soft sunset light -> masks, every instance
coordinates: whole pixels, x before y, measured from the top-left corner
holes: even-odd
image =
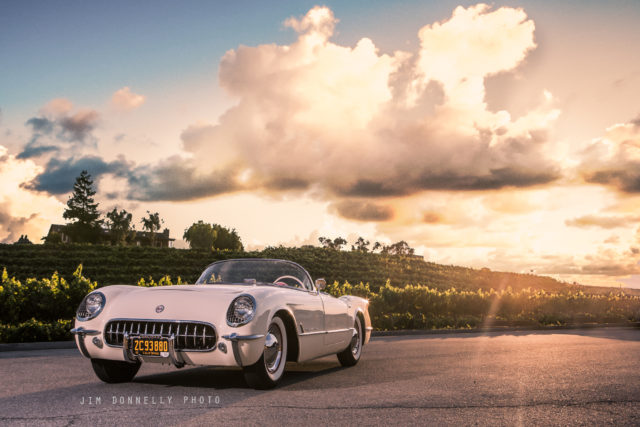
[[[101,212],[123,207],[140,219],[147,210],[159,212],[172,236],[180,240],[185,229],[199,219],[236,228],[247,247],[318,244],[318,236],[345,237],[352,244],[359,236],[387,243],[405,240],[429,261],[496,270],[541,274],[589,285],[640,287],[640,59],[633,50],[639,43],[640,3],[500,2],[494,4],[407,2],[386,3],[283,3],[273,7],[257,2],[248,5],[193,4],[187,12],[169,1],[151,11],[141,5],[98,5],[86,22],[76,23],[78,3],[46,5],[35,11],[20,3],[9,4],[0,18],[0,54],[6,61],[0,81],[0,241],[11,244],[24,234],[38,244],[52,223],[63,224],[62,213],[76,177],[84,168],[96,179]]]

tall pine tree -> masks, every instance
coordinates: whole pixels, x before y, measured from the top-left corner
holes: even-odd
[[[71,221],[66,227],[66,230],[73,242],[81,242],[95,243],[99,241],[101,236],[101,226],[103,222],[98,211],[98,203],[95,203],[93,196],[97,193],[93,187],[93,181],[89,173],[84,169],[76,179],[73,188],[73,193],[70,197],[67,203],[67,207],[62,215],[64,219]]]

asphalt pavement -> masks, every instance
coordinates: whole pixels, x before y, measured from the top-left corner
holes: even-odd
[[[335,356],[303,364],[288,364],[283,381],[276,390],[256,391],[246,386],[240,370],[199,367],[178,369],[160,365],[144,364],[132,384],[102,384],[94,375],[89,362],[74,349],[51,349],[0,352],[0,425],[116,425],[131,424],[155,426],[224,424],[231,425],[346,425],[640,425],[640,328],[608,328],[586,330],[528,331],[376,337],[364,349],[360,363],[353,368],[341,368]]]

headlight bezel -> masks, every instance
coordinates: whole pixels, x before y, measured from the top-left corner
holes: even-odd
[[[102,292],[98,291],[94,291],[85,296],[81,303],[76,311],[76,319],[80,321],[86,321],[91,320],[97,317],[103,310],[106,304],[106,296]],[[87,306],[87,301],[93,297],[100,297],[101,299],[99,306],[94,312],[90,312]],[[86,315],[83,314],[86,313]]]
[[[232,300],[228,308],[226,316],[227,325],[231,327],[239,327],[250,323],[255,317],[257,309],[257,303],[254,297],[249,294],[242,294]],[[251,303],[251,309],[250,313],[243,315],[237,313],[238,303]]]

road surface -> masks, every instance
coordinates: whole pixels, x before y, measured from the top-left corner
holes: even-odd
[[[134,382],[114,385],[101,383],[94,375],[89,362],[73,349],[0,352],[0,425],[122,425],[126,423],[153,426],[220,424],[279,425],[323,424],[393,425],[418,424],[425,425],[640,425],[640,329],[608,328],[604,329],[532,332],[482,333],[381,337],[375,338],[364,350],[360,363],[352,368],[341,368],[334,356],[299,365],[289,364],[283,383],[273,391],[256,391],[247,387],[239,370],[195,367],[180,370],[162,365],[143,365]]]

